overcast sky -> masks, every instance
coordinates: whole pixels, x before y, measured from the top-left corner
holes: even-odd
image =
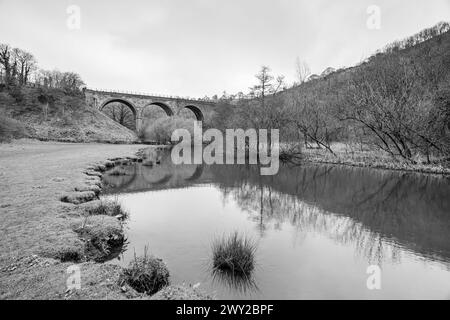
[[[139,91],[199,97],[206,95],[220,94],[225,90],[229,93],[246,92],[254,82],[254,75],[262,65],[269,65],[275,75],[284,74],[289,82],[295,81],[295,61],[297,57],[307,62],[313,73],[320,73],[329,66],[337,68],[354,65],[387,43],[413,34],[440,21],[450,21],[450,0],[236,0],[187,0],[141,1],[27,0],[0,0],[0,41],[33,52],[42,68],[78,72],[90,87]],[[66,11],[69,5],[77,5],[81,11],[81,29],[71,29],[66,25],[69,15]],[[381,10],[380,29],[368,29],[367,24],[370,15],[366,12],[370,5],[377,5]]]

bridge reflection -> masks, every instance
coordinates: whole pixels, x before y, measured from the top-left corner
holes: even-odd
[[[207,175],[203,175],[204,169],[204,165],[173,165],[168,153],[164,153],[160,165],[150,166],[146,166],[139,163],[135,163],[122,167],[126,175],[120,176],[111,175],[106,172],[103,177],[103,180],[105,185],[104,194],[108,194],[112,192],[117,193],[129,193],[140,192],[150,190],[159,190],[168,189],[185,188],[191,185],[199,183],[207,183]]]
[[[165,154],[160,166],[146,167],[138,163],[125,167],[128,176],[109,176],[107,172],[103,178],[107,186],[104,193],[124,193],[183,188],[204,184],[210,184],[220,189],[224,197],[232,197],[248,215],[263,236],[268,228],[278,228],[285,222],[297,228],[299,236],[310,229],[314,229],[341,243],[353,243],[367,259],[379,263],[385,259],[400,259],[397,248],[405,249],[420,256],[450,263],[450,184],[448,180],[431,176],[360,168],[320,165],[306,165],[294,167],[281,166],[277,176],[260,176],[258,166],[240,165],[231,166],[219,165],[208,166],[196,165],[173,165],[169,154]],[[387,242],[393,244],[388,248],[384,247]]]

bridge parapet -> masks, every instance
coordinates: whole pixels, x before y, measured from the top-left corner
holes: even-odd
[[[186,101],[204,103],[216,103],[216,101],[208,98],[201,98],[185,97],[173,95],[158,94],[152,93],[139,92],[129,91],[124,90],[124,91],[113,90],[93,88],[86,88],[85,91],[95,92],[99,93],[115,95],[123,95],[136,97],[137,96],[144,98],[151,98],[158,99],[162,98],[166,99],[170,99]]]

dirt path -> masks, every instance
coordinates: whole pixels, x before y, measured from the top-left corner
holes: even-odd
[[[0,144],[0,298],[12,299],[17,298],[33,298],[46,299],[71,298],[70,292],[66,292],[67,268],[72,263],[64,263],[48,258],[48,254],[62,247],[79,243],[78,235],[73,231],[73,225],[78,217],[74,212],[74,205],[62,203],[59,199],[65,192],[72,191],[75,185],[83,183],[86,177],[82,172],[90,165],[113,157],[133,156],[143,145],[81,144],[75,144],[24,140],[14,142],[14,144]],[[80,298],[126,298],[126,293],[114,286],[115,266],[104,265],[93,263],[83,263],[81,267],[84,289],[73,295]]]

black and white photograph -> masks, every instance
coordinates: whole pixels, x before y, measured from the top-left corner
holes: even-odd
[[[299,303],[310,301],[450,300],[450,0],[110,0],[0,0],[0,300],[125,300],[174,317],[208,318],[233,316],[270,317],[280,315]]]

